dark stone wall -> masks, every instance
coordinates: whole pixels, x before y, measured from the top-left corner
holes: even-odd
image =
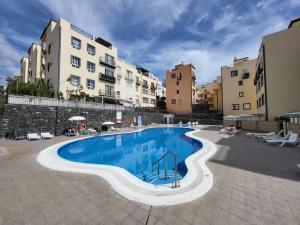
[[[100,126],[103,122],[108,121],[116,122],[116,110],[104,110],[86,109],[78,108],[56,107],[24,105],[6,104],[0,116],[0,136],[4,136],[6,132],[10,132],[15,128],[23,129],[27,132],[50,132],[57,135],[61,135],[65,127],[75,127],[76,123],[68,121],[68,118],[75,116],[84,116],[87,120],[83,123],[86,123],[88,128],[95,128]],[[140,110],[136,111],[134,109],[131,111],[122,111],[122,123],[115,126],[116,127],[130,127],[130,121],[133,121],[136,115],[142,115],[144,118],[144,126],[153,123],[164,123],[163,114],[156,112],[144,112]]]

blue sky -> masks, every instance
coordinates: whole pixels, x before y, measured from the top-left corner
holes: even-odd
[[[243,0],[159,0],[155,1],[143,0],[72,0],[1,0],[0,17],[0,77],[18,74],[20,69],[19,62],[22,56],[26,55],[28,48],[32,42],[38,43],[41,32],[51,18],[57,19],[61,17],[96,36],[100,36],[109,41],[119,50],[119,56],[134,64],[140,65],[150,70],[163,80],[166,70],[181,62],[194,63],[196,67],[198,84],[202,84],[213,80],[220,72],[220,67],[224,65],[230,65],[234,57],[256,57],[263,35],[286,29],[291,19],[295,18],[300,16],[300,0],[253,0],[249,1]]]

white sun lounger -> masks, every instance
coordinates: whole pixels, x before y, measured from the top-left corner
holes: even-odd
[[[272,140],[265,140],[269,143],[279,145],[277,146],[282,147],[286,144],[292,144],[297,145],[298,143],[298,134],[296,133],[290,133],[288,139],[282,138],[280,138]]]
[[[31,140],[39,140],[41,137],[36,133],[28,133],[27,135],[27,139],[30,141]]]
[[[254,138],[258,136],[264,136],[273,135],[274,134],[275,136],[275,132],[269,132],[267,133],[246,133],[246,135],[252,138]]]
[[[287,132],[289,133],[284,137],[281,136],[281,135],[283,132],[283,130],[282,130],[276,134],[274,133],[275,134],[262,136],[260,135],[255,137],[261,140],[272,140],[284,138],[282,139],[288,139],[289,136],[291,132]]]
[[[49,133],[51,132],[43,132],[45,133],[41,133],[41,138],[44,139],[50,139],[54,137],[55,136]]]
[[[117,128],[113,127],[115,126],[111,126],[111,130],[114,131],[119,131],[121,129]]]

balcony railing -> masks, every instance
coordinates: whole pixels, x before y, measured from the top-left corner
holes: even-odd
[[[145,88],[149,88],[148,84],[144,83],[143,84],[142,86]]]
[[[99,79],[100,80],[107,81],[108,82],[115,83],[116,82],[116,78],[113,76],[101,73],[100,72]]]
[[[136,85],[141,85],[141,81],[140,80],[136,80]]]
[[[110,92],[103,90],[100,89],[99,92],[99,96],[103,96],[111,98],[115,98],[116,96],[115,92]]]
[[[126,80],[130,81],[134,81],[134,78],[127,75],[125,77]]]
[[[115,60],[107,60],[107,59],[103,57],[100,57],[99,61],[100,59],[100,64],[101,64],[114,68],[116,68],[116,64]]]

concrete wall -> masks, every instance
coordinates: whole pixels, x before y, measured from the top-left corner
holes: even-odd
[[[265,47],[265,60],[266,92],[268,112],[268,119],[271,121],[277,117],[284,113],[299,111],[300,109],[300,99],[299,101],[300,93],[300,66],[299,62],[300,54],[300,47],[299,43],[300,37],[300,26],[295,26],[280,32],[265,36],[263,39],[263,44]]]
[[[88,118],[85,122],[89,128],[99,127],[100,124],[106,121],[116,122],[116,111],[110,110],[101,110],[85,109],[62,107],[31,106],[25,105],[20,105],[8,104],[4,106],[4,110],[0,116],[0,135],[4,136],[6,132],[8,132],[15,128],[19,128],[24,129],[28,132],[43,132],[48,131],[55,134],[60,135],[65,127],[75,127],[76,123],[68,121],[68,118],[76,115]],[[154,112],[145,112],[141,111],[137,112],[133,111],[122,111],[122,119],[123,123],[115,126],[118,127],[129,127],[130,123],[136,115],[140,115],[144,116],[144,124],[147,125],[153,123],[163,123],[164,119],[163,114]]]

